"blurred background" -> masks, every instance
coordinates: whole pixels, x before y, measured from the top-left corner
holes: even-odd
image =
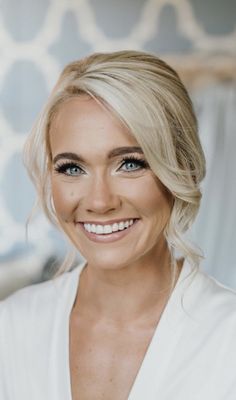
[[[65,246],[60,233],[51,227],[42,214],[38,214],[30,224],[27,241],[25,230],[26,221],[35,199],[34,190],[27,176],[22,163],[22,147],[35,119],[64,65],[95,51],[111,51],[123,49],[141,49],[155,53],[171,64],[179,73],[190,92],[198,118],[200,135],[207,159],[207,175],[203,185],[203,199],[200,212],[191,233],[191,238],[203,251],[205,257],[201,267],[223,283],[236,289],[236,265],[234,252],[236,248],[236,25],[236,0],[230,0],[57,0],[0,0],[0,299],[18,288],[48,278],[52,261],[63,256]]]

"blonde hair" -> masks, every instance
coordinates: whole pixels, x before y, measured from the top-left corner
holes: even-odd
[[[179,253],[196,267],[199,263],[200,253],[184,239],[184,233],[191,225],[199,209],[201,194],[199,185],[205,174],[205,160],[197,131],[197,124],[191,101],[187,92],[176,72],[163,61],[151,54],[138,51],[120,51],[111,53],[97,53],[78,61],[68,64],[62,72],[56,85],[44,109],[38,119],[26,143],[24,157],[26,166],[38,192],[38,200],[51,222],[58,224],[57,218],[52,205],[50,185],[50,148],[48,139],[51,122],[61,104],[72,97],[87,94],[114,113],[128,128],[142,148],[145,156],[152,170],[159,179],[172,194],[174,199],[173,207],[170,219],[165,229],[165,234],[168,245],[171,252],[173,265],[175,265],[175,253]]]

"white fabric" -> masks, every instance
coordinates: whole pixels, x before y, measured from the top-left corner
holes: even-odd
[[[128,400],[236,400],[236,294],[199,271],[191,274],[191,267],[185,263],[176,286],[166,306],[130,393]],[[0,308],[0,400],[72,400],[70,385],[69,358],[69,318],[76,294],[79,276],[82,266],[73,271],[65,274],[54,280],[23,289],[2,302]]]

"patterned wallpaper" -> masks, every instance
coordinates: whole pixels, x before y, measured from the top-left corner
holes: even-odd
[[[25,222],[34,201],[34,191],[22,165],[21,152],[23,144],[36,116],[54,84],[61,69],[68,62],[95,51],[109,51],[125,48],[142,49],[154,52],[165,57],[169,55],[181,56],[184,64],[185,58],[197,53],[206,57],[212,54],[217,55],[228,55],[236,57],[236,4],[234,0],[147,0],[0,0],[0,7],[0,266],[11,260],[23,260],[25,264],[33,257],[35,265],[39,265],[49,255],[61,250],[60,234],[53,230],[41,214],[36,217],[30,226],[28,243],[25,238]]]

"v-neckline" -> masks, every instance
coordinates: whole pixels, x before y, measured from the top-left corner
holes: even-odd
[[[183,311],[181,299],[181,294],[183,294],[185,288],[189,283],[188,278],[193,268],[185,261],[173,291],[163,311],[160,319],[156,327],[132,386],[127,400],[143,400],[146,396],[148,387],[148,399],[152,400],[156,398],[158,387],[169,363],[174,350],[181,335],[181,329],[176,333],[176,327],[186,315]],[[87,262],[84,262],[70,273],[71,284],[70,288],[69,299],[67,298],[65,313],[66,313],[66,320],[64,326],[64,336],[63,345],[62,368],[64,368],[64,374],[61,375],[66,377],[65,390],[68,400],[73,400],[72,395],[70,364],[70,316],[75,301],[78,288],[80,275]]]

